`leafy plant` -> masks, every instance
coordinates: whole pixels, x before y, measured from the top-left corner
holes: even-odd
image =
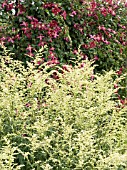
[[[50,66],[46,63],[39,66],[38,63],[38,59],[43,56],[39,54],[37,55],[33,63],[27,62],[27,68],[24,67],[22,62],[13,60],[10,56],[14,54],[8,54],[6,47],[5,50],[4,55],[0,57],[0,110],[0,165],[2,169],[14,169],[29,170],[33,169],[42,170],[50,169],[54,170],[59,169],[69,170],[73,169],[78,170],[82,169],[99,170],[114,170],[127,169],[127,154],[126,150],[127,142],[127,137],[126,133],[127,127],[127,107],[126,103],[122,104],[115,94],[116,90],[113,85],[121,81],[114,71],[105,72],[105,75],[94,74],[94,64],[86,59],[84,63],[77,62],[74,67],[64,65],[63,70],[61,67],[57,67],[57,69],[49,71]],[[57,76],[54,79],[53,75]],[[116,78],[114,81],[114,75]]]
[[[31,0],[21,1],[16,0],[15,2],[2,0],[1,3],[1,20],[6,23],[6,26],[1,29],[0,41],[5,44],[5,46],[15,54],[15,58],[24,62],[33,60],[34,57],[39,49],[47,45],[48,48],[42,60],[42,61],[49,61],[49,64],[60,64],[58,63],[72,64],[72,58],[75,62],[77,59],[77,52],[80,47],[80,55],[84,61],[87,58],[95,60],[98,65],[95,70],[100,72],[104,69],[106,70],[110,70],[110,68],[117,70],[121,67],[126,67],[127,39],[126,40],[127,30],[127,21],[126,17],[127,13],[127,4],[125,3],[109,0],[104,1],[100,0],[85,1],[81,0],[68,0],[64,1],[58,0],[54,1],[50,0],[46,1]]]

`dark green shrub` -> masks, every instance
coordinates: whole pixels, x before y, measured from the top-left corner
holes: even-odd
[[[24,62],[29,61],[34,59],[35,53],[35,49],[37,50],[46,44],[48,47],[48,51],[46,51],[44,56],[41,62],[49,60],[49,64],[54,63],[58,64],[61,63],[72,63],[72,58],[74,61],[78,59],[77,58],[78,49],[80,49],[80,55],[83,60],[87,58],[96,60],[98,67],[96,67],[96,71],[109,70],[112,68],[116,70],[122,66],[126,66],[127,42],[127,16],[127,5],[123,3],[118,4],[115,2],[107,0],[105,1],[99,0],[87,2],[82,0],[74,0],[76,1],[68,0],[64,1],[58,0],[54,1],[50,0],[46,1],[30,0],[19,2],[17,1],[11,4],[11,1],[1,1],[2,5],[1,12],[2,13],[1,17],[3,22],[7,23],[7,25],[2,32],[5,34],[1,34],[1,42],[5,44],[8,48],[10,50],[15,53],[16,59],[20,59]],[[16,11],[14,15],[12,9]],[[25,57],[24,54],[28,54]]]

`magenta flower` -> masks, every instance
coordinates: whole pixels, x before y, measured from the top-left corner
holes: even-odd
[[[25,9],[23,5],[22,4],[18,4],[18,6],[17,6],[19,10],[19,11],[17,15],[23,14],[26,10]]]
[[[95,48],[96,46],[96,45],[95,41],[92,41],[91,43],[90,41],[89,48]]]
[[[100,9],[103,16],[106,17],[108,13],[108,11],[103,7]]]
[[[58,22],[56,20],[52,20],[49,24],[50,29],[51,28],[58,27]]]
[[[61,11],[61,9],[57,7],[53,8],[52,9],[52,13],[55,13],[53,14],[58,15]]]
[[[7,11],[11,11],[13,8],[13,3],[11,3],[7,5]]]
[[[104,43],[108,45],[110,44],[110,42],[106,40],[103,40]]]
[[[115,72],[119,75],[121,75],[122,74],[123,68],[122,67],[117,71]]]
[[[98,56],[94,56],[94,60],[97,61],[99,60]]]
[[[29,32],[30,30],[31,29],[27,27],[24,27],[20,29],[23,30],[25,34]]]
[[[76,11],[72,11],[70,15],[72,17],[73,17],[78,13]]]
[[[57,59],[52,59],[54,60],[49,60],[47,63],[47,65],[56,65],[60,63]]]
[[[4,37],[0,38],[1,41],[5,41],[6,39],[7,38]]]
[[[67,37],[66,37],[63,39],[67,42],[69,42],[69,38]]]
[[[89,9],[93,11],[92,12],[96,9],[97,5],[97,3],[93,0],[91,3],[91,9]]]
[[[26,33],[25,34],[28,39],[30,39],[32,35],[31,36],[31,32],[28,32]]]
[[[70,72],[69,67],[68,65],[63,65],[62,68],[64,70]]]
[[[7,1],[4,1],[1,6],[3,8],[7,6]]]
[[[65,21],[66,19],[67,14],[65,10],[64,10],[61,15],[64,19]]]
[[[26,17],[30,20],[33,20],[33,16],[28,16]]]
[[[42,42],[39,42],[38,46],[44,47],[45,43],[46,42],[40,41]]]
[[[82,47],[86,49],[90,48],[89,47],[87,44],[83,44]]]
[[[9,37],[8,38],[8,42],[14,43],[14,42],[13,38]]]
[[[41,42],[44,37],[41,33],[37,38],[41,39],[40,40]]]
[[[25,49],[28,50],[30,52],[32,52],[33,47],[29,44],[27,48]]]
[[[23,21],[22,24],[19,25],[22,26],[28,27],[28,23]]]
[[[20,40],[20,35],[18,34],[16,35],[15,35],[14,39]]]

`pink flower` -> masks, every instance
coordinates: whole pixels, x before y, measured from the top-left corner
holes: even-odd
[[[7,38],[4,37],[0,38],[1,41],[7,40],[5,39]]]
[[[76,55],[78,54],[78,50],[74,49],[76,50],[73,50],[73,54],[77,54]]]
[[[108,12],[103,6],[101,9],[102,16],[103,15],[105,18],[107,16]]]
[[[28,27],[28,23],[23,21],[22,24],[19,25],[23,26]]]
[[[27,32],[29,33],[25,33],[26,36],[29,40],[31,37],[31,32]]]
[[[26,17],[30,20],[33,20],[33,16],[28,16]]]
[[[61,11],[61,9],[57,7],[52,9],[52,13],[55,13],[53,14],[58,15]]]
[[[66,37],[63,39],[67,42],[69,42],[69,38],[67,37]]]
[[[13,3],[9,4],[7,6],[7,11],[9,11],[13,9]]]
[[[117,84],[114,84],[114,87],[115,89],[119,87],[118,86]]]
[[[58,26],[58,22],[56,20],[52,20],[49,24],[49,27],[53,28]]]
[[[25,49],[28,50],[30,52],[32,52],[33,47],[29,44],[27,48]]]
[[[25,9],[23,5],[22,4],[18,4],[17,9],[18,7],[19,11],[17,15],[23,14],[26,10]]]
[[[85,64],[86,63],[81,63],[80,68],[84,68]]]
[[[106,40],[103,40],[104,43],[108,45],[110,44],[110,42]]]
[[[7,1],[4,1],[1,6],[3,8],[7,6]]]
[[[121,75],[122,74],[123,68],[122,67],[117,71],[115,72],[119,75]]]
[[[92,41],[91,43],[90,41],[89,48],[95,48],[96,46],[96,45],[95,41]]]
[[[94,75],[91,75],[91,80],[93,81],[95,77]]]
[[[115,16],[117,14],[111,9],[113,8],[108,8],[108,11],[111,15]]]
[[[50,30],[49,29],[48,34],[51,38],[56,38],[60,35],[58,35],[58,31],[56,30]]]
[[[56,48],[52,47],[51,46],[50,51],[54,51],[55,49]]]
[[[105,31],[106,29],[103,25],[101,26],[99,26],[98,29],[101,30]]]
[[[24,31],[24,33],[28,33],[30,30],[31,29],[27,27],[24,27],[20,29]]]
[[[91,9],[90,10],[94,11],[96,9],[97,5],[97,3],[93,0],[91,3]]]
[[[44,47],[45,43],[46,42],[41,42],[43,41],[39,42],[38,46]]]
[[[65,21],[66,19],[67,14],[65,10],[64,10],[61,15],[61,17],[62,15]]]
[[[94,60],[97,61],[99,60],[98,56],[94,56]]]
[[[82,47],[86,49],[90,48],[89,47],[87,44],[83,44]]]
[[[52,59],[54,60],[49,60],[47,63],[47,65],[55,65],[61,63],[56,59]]]
[[[71,11],[73,12],[69,15],[72,17],[73,17],[77,14],[76,11]]]
[[[17,36],[16,34],[14,38],[20,40],[20,35],[18,33]]]
[[[34,29],[38,27],[38,22],[36,21],[31,21],[31,25],[33,29],[34,27]]]
[[[34,17],[32,17],[33,21],[37,23],[38,23],[38,19]]]
[[[9,37],[8,38],[8,42],[14,43],[14,42],[13,38]]]
[[[120,48],[120,54],[122,54],[123,50],[124,49]]]
[[[41,42],[44,37],[41,33],[37,38],[41,39],[40,40]]]
[[[111,6],[112,4],[112,0],[106,0],[106,2],[108,2]]]
[[[64,65],[63,64],[62,69],[69,72],[69,70],[68,65]]]

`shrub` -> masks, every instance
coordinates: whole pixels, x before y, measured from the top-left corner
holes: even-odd
[[[65,63],[69,63],[73,60],[78,60],[76,58],[78,49],[80,48],[80,54],[83,60],[87,58],[96,60],[98,67],[96,67],[96,71],[106,70],[110,70],[111,67],[116,70],[123,66],[123,62],[126,67],[127,41],[126,37],[127,33],[127,21],[126,17],[127,13],[126,7],[127,7],[126,3],[118,3],[111,0],[107,0],[105,1],[99,0],[87,2],[83,0],[74,0],[76,1],[68,0],[64,1],[58,0],[54,1],[50,0],[46,1],[29,0],[20,2],[16,0],[15,2],[7,1],[1,1],[2,6],[1,10],[2,16],[1,14],[2,22],[7,23],[5,27],[0,31],[2,32],[0,40],[8,47],[8,49],[15,53],[16,59],[20,59],[24,62],[32,60],[36,54],[35,50],[39,51],[39,48],[47,44],[48,48],[42,61],[50,60],[50,63],[56,63],[54,64]],[[24,58],[24,54],[26,55]]]
[[[5,170],[10,169],[16,169],[29,170],[34,169],[43,170],[50,169],[54,170],[59,169],[69,170],[74,169],[107,170],[109,169],[118,170],[127,168],[127,156],[126,147],[127,137],[126,133],[127,127],[127,119],[126,114],[127,110],[127,106],[122,107],[122,104],[116,98],[115,93],[114,84],[119,82],[120,78],[113,79],[115,73],[112,71],[107,72],[103,75],[93,75],[94,66],[91,66],[91,62],[86,60],[84,63],[76,63],[74,67],[64,66],[64,70],[58,67],[59,72],[55,70],[47,73],[48,65],[47,67],[45,62],[39,69],[36,69],[37,58],[33,63],[27,63],[27,68],[25,69],[21,62],[12,60],[6,52],[4,56],[1,56],[0,69],[1,72],[0,77],[0,134],[0,167]],[[57,79],[52,79],[53,72],[57,75]],[[62,75],[60,72],[61,69]]]

